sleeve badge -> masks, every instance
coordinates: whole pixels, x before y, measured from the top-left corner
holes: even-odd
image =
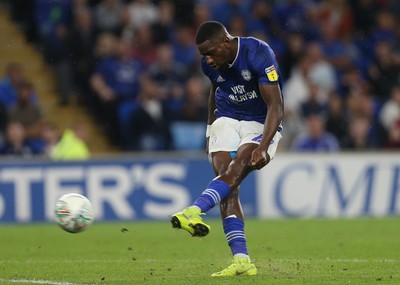
[[[276,82],[278,79],[278,75],[274,66],[275,65],[272,65],[270,66],[265,69],[265,71],[269,80],[270,81],[272,82]]]

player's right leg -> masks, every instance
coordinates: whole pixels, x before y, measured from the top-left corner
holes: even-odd
[[[202,221],[201,215],[219,203],[223,199],[230,194],[231,190],[230,186],[225,182],[217,179],[213,179],[199,197],[194,202],[191,206],[186,208],[182,211],[171,216],[171,223],[174,228],[183,229],[187,231],[193,236],[204,236],[209,233],[210,227]],[[236,151],[240,140],[235,126],[239,121],[228,118],[219,118],[212,124],[210,140],[214,143],[210,143],[209,149],[213,156],[213,160],[217,160],[218,164],[212,163],[216,175],[223,173],[227,168],[231,160],[230,151]]]
[[[208,234],[210,230],[210,226],[203,222],[201,215],[205,215],[201,211],[197,206],[191,206],[184,209],[184,210],[173,215],[170,220],[173,227],[179,229],[183,229],[190,233],[194,237],[202,237]]]
[[[171,216],[171,223],[174,228],[183,229],[189,232],[193,236],[201,237],[206,235],[210,232],[210,226],[203,222],[201,216],[211,208],[220,202],[225,197],[231,193],[231,189],[225,182],[218,180],[213,180],[198,198],[194,202],[193,204],[182,211]],[[213,164],[214,170],[217,175],[225,170],[231,161],[231,157],[229,152],[219,152],[214,154],[213,155],[213,161],[217,162]],[[221,170],[219,170],[214,166],[218,166]]]

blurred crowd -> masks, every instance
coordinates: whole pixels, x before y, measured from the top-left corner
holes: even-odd
[[[390,0],[166,0],[8,0],[12,19],[22,27],[28,41],[36,43],[57,76],[61,105],[68,105],[74,95],[100,123],[112,143],[127,151],[149,151],[184,149],[204,149],[209,83],[200,70],[199,57],[194,40],[195,29],[205,20],[218,20],[226,26],[233,36],[254,36],[266,41],[276,53],[283,77],[283,91],[285,103],[284,137],[282,149],[286,151],[322,151],[396,149],[400,147],[400,23],[396,15],[400,15],[400,1]],[[40,119],[36,97],[29,83],[8,86],[19,96],[1,98],[2,108],[9,110],[9,121],[14,122],[13,116],[21,100],[32,107],[29,119],[22,123],[27,134],[35,132],[35,121]],[[0,84],[13,80],[12,65],[6,72]],[[5,118],[0,118],[2,131],[9,133]]]
[[[21,64],[12,62],[7,65],[4,75],[0,80],[0,155],[12,158],[24,158],[41,157],[54,160],[86,159],[91,155],[85,141],[87,140],[87,128],[82,124],[78,124],[62,132],[61,132],[56,125],[48,121],[41,109],[37,94],[32,84],[27,77]]]

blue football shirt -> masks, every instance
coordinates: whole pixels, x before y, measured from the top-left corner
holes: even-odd
[[[237,55],[234,61],[228,68],[221,70],[217,70],[208,65],[203,56],[201,65],[204,73],[217,88],[215,96],[216,104],[215,114],[217,118],[222,116],[240,120],[264,122],[267,114],[267,106],[262,97],[258,85],[261,84],[279,84],[281,88],[281,76],[277,62],[274,53],[267,43],[252,37],[238,37],[238,50]]]

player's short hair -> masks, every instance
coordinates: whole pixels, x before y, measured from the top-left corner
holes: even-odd
[[[195,39],[196,40],[196,44],[198,45],[206,41],[207,40],[211,40],[216,38],[219,36],[223,35],[226,31],[226,29],[224,25],[219,22],[215,21],[206,21],[200,25],[197,31]]]

